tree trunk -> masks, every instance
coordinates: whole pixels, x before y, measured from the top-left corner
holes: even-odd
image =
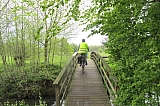
[[[44,54],[45,62],[44,60],[45,64],[46,64],[48,60],[48,39],[46,37],[44,47]]]
[[[6,56],[4,50],[3,38],[2,37],[1,30],[0,32],[0,54],[2,57],[3,64],[5,68],[5,70],[7,70],[6,66],[7,66]]]

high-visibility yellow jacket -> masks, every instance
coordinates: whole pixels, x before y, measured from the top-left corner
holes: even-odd
[[[88,50],[89,52],[88,44],[84,42],[83,42],[79,45],[79,49],[78,53],[81,54],[79,53],[83,53],[87,54]]]

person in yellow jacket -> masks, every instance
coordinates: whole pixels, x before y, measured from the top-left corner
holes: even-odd
[[[86,59],[89,51],[89,48],[87,43],[85,43],[85,39],[82,39],[82,41],[79,45],[78,50],[78,54],[85,54],[86,55]],[[78,57],[78,63],[80,63],[80,57]],[[86,60],[86,64],[87,66],[87,62]]]

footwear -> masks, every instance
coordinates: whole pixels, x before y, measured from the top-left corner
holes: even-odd
[[[81,64],[80,65],[81,67]]]
[[[88,65],[87,62],[86,60],[86,65]]]

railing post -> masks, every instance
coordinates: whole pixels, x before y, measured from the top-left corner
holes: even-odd
[[[72,62],[73,62],[71,68],[73,72],[75,68],[75,66],[74,68],[75,64],[75,57],[74,55]]]
[[[72,55],[74,56],[72,62],[73,62],[73,66],[72,64],[74,70],[76,67],[76,62],[77,52],[76,52]]]
[[[59,85],[57,83],[55,86],[55,90],[56,102],[56,106],[60,106],[60,100],[59,89]]]
[[[98,58],[98,67],[100,70],[101,72],[101,61],[99,57]]]

